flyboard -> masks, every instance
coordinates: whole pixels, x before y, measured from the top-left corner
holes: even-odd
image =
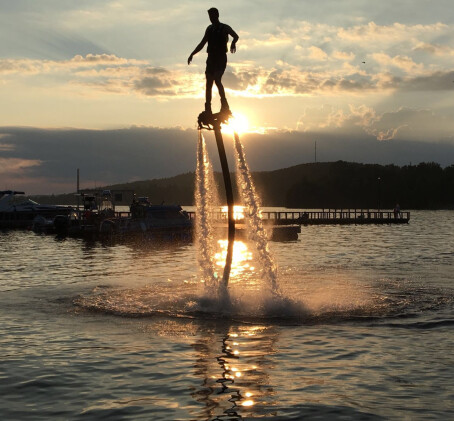
[[[226,260],[223,275],[223,283],[226,288],[228,286],[233,254],[233,250],[235,235],[234,204],[231,179],[222,136],[221,127],[221,123],[227,123],[230,117],[232,117],[230,110],[215,113],[215,114],[204,112],[200,113],[198,117],[198,129],[200,130],[205,129],[214,131],[217,146],[222,170],[224,183],[225,187],[228,210],[228,242]]]

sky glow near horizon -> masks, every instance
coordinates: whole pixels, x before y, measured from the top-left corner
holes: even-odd
[[[188,56],[201,39],[209,22],[206,10],[214,5],[220,9],[220,20],[230,25],[240,36],[236,55],[228,54],[228,67],[223,79],[231,109],[247,117],[249,130],[279,138],[279,133],[292,131],[315,134],[320,140],[324,135],[342,138],[363,136],[382,141],[406,140],[454,145],[454,13],[450,0],[429,1],[371,2],[358,0],[313,2],[297,0],[267,1],[230,1],[229,6],[196,0],[179,2],[132,0],[109,1],[29,0],[3,1],[0,19],[0,127],[66,128],[103,130],[141,127],[193,129],[204,102],[204,86],[205,50],[196,55],[190,67],[186,62]],[[14,136],[6,130],[0,138],[0,174],[10,187],[17,176],[28,179],[44,165],[45,157],[30,153],[18,154]],[[67,188],[67,179],[55,180],[56,190]],[[219,98],[214,88],[213,108],[217,109]],[[99,182],[109,182],[109,178],[99,176]],[[133,173],[124,181],[142,176]],[[275,167],[287,165],[283,159]]]

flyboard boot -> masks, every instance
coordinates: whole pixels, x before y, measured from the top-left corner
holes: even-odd
[[[229,106],[225,98],[221,100],[221,109],[219,113],[212,114],[211,105],[210,103],[205,103],[205,110],[199,114],[198,121],[199,129],[205,128],[203,129],[213,130],[215,125],[219,125],[222,123],[227,123],[232,114],[229,108]]]
[[[227,98],[221,98],[221,107],[220,114],[226,117],[226,119],[230,118],[232,115],[229,105],[226,99]]]

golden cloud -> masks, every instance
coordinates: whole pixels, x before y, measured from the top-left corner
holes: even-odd
[[[0,157],[0,174],[5,175],[19,174],[28,168],[38,166],[42,164],[42,161],[38,160],[25,159],[19,158],[8,158]]]
[[[372,41],[375,43],[383,42],[394,43],[410,40],[413,38],[418,38],[422,35],[426,35],[428,34],[432,36],[436,33],[440,33],[449,29],[448,25],[439,22],[434,24],[426,25],[419,24],[415,25],[407,25],[399,23],[395,23],[391,25],[378,25],[373,21],[364,25],[360,25],[348,28],[339,28],[337,34],[339,38],[347,40],[351,42],[368,43]]]

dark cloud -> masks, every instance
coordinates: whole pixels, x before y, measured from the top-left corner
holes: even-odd
[[[30,176],[62,179],[66,181],[73,180],[76,168],[80,168],[82,176],[88,180],[96,180],[101,183],[162,177],[192,170],[195,164],[196,133],[177,129],[134,128],[119,130],[50,130],[17,128],[9,129],[2,128],[0,131],[11,135],[4,141],[15,147],[0,152],[0,157],[42,161],[41,165],[27,169]]]
[[[401,90],[408,91],[449,91],[454,90],[454,71],[447,72],[443,72],[439,71],[426,76],[420,76],[403,81],[399,86]]]
[[[196,163],[197,130],[165,129],[133,127],[120,130],[55,130],[12,128],[1,128],[0,133],[10,135],[0,139],[4,144],[15,145],[0,149],[0,157],[6,162],[23,162],[28,165],[22,172],[28,177],[42,180],[39,190],[35,187],[33,193],[52,193],[51,185],[61,184],[68,191],[68,186],[74,186],[76,169],[80,167],[82,187],[93,187],[95,181],[98,186],[119,182],[166,177],[194,170]],[[325,132],[310,133],[277,131],[266,135],[250,134],[242,136],[250,165],[253,170],[271,170],[314,161],[314,139],[317,139],[317,156],[319,161],[333,161],[342,160],[368,163],[393,164],[407,164],[411,162],[434,161],[446,166],[454,163],[454,145],[447,143],[433,143],[407,140],[379,141],[374,136],[363,133],[350,134],[342,133],[336,134]],[[210,155],[216,169],[220,170],[214,136],[208,132],[206,136]],[[231,165],[234,165],[232,139],[226,135],[225,141]],[[9,186],[14,189],[14,178],[10,178]],[[21,184],[25,190],[28,186]]]
[[[454,133],[454,121],[446,116],[437,114],[430,110],[426,109],[420,109],[402,108],[395,112],[390,112],[384,113],[374,125],[376,132],[395,131],[393,136],[402,139],[431,140],[429,141],[448,141],[453,139]]]
[[[148,67],[141,73],[144,75],[135,80],[133,84],[134,90],[148,96],[174,96],[178,94],[178,88],[181,84],[178,80],[174,78],[172,73],[167,69],[160,67]]]
[[[264,69],[235,72],[230,71],[225,73],[224,80],[227,87],[236,90],[243,90],[258,83],[260,90],[260,94],[281,94],[296,95],[321,92],[327,93],[331,92],[343,92],[378,91],[382,92],[386,90],[415,91],[449,91],[454,90],[454,71],[444,72],[438,71],[423,76],[409,77],[396,76],[390,73],[371,74],[365,74],[357,72],[342,76],[330,75],[324,73],[308,72],[294,67],[288,70],[284,69]]]
[[[389,140],[393,139],[422,141],[429,142],[451,142],[454,138],[454,122],[447,116],[428,109],[418,109],[402,107],[396,111],[379,114],[372,108],[363,105],[358,107],[350,106],[349,111],[329,106],[318,108],[307,108],[298,122],[298,128],[305,131],[328,131],[341,136],[368,134],[374,136],[379,140]]]
[[[263,88],[266,94],[277,93],[283,90],[297,91],[300,84],[299,80],[298,75],[292,75],[282,70],[274,70],[269,73]]]
[[[177,83],[162,78],[156,77],[145,77],[135,81],[134,86],[135,90],[139,91],[146,95],[151,96],[161,96],[159,95],[170,96],[175,94],[174,90],[169,89]]]
[[[287,69],[273,69],[269,70],[263,69],[257,70],[234,72],[227,72],[224,77],[227,87],[237,90],[245,90],[248,86],[252,86],[258,83],[260,90],[260,94],[277,94],[298,95],[321,92],[337,91],[348,92],[355,92],[363,90],[373,90],[382,89],[384,86],[378,86],[372,75],[366,75],[355,73],[345,76],[330,76],[320,73],[303,71],[296,68]],[[388,83],[387,89],[395,87]]]
[[[317,140],[317,159],[320,163],[341,160],[364,163],[392,164],[405,165],[410,162],[414,163],[435,161],[445,166],[454,164],[454,143],[434,143],[404,140],[382,141],[377,140],[375,136],[358,133],[354,135],[343,134],[339,135],[332,132],[304,133],[298,132],[280,132],[264,136],[252,134],[244,136],[244,143],[251,168],[255,170],[271,170],[314,161],[314,141]]]
[[[252,86],[256,84],[259,76],[259,72],[255,71],[244,71],[234,72],[231,70],[227,70],[222,78],[224,86],[233,90],[247,90],[248,86]]]
[[[162,67],[149,67],[145,69],[144,68],[144,73],[148,75],[167,75],[171,73],[166,69]]]
[[[376,83],[372,80],[371,75],[365,76],[356,73],[342,77],[338,77],[334,76],[329,78],[320,75],[314,74],[305,75],[301,80],[297,80],[286,77],[282,81],[276,78],[273,82],[274,86],[278,86],[280,85],[288,89],[293,87],[296,94],[302,94],[320,91],[328,92],[331,91],[354,92],[364,90],[377,89]]]
[[[339,81],[337,85],[338,88],[343,91],[358,91],[368,89],[373,89],[376,87],[371,82],[370,78],[354,75],[353,77],[345,78]]]
[[[148,67],[142,70],[140,75],[133,83],[134,90],[148,96],[159,96],[163,97],[166,96],[171,97],[181,93],[179,90],[182,82],[178,80],[178,75],[170,71],[163,67]]]

